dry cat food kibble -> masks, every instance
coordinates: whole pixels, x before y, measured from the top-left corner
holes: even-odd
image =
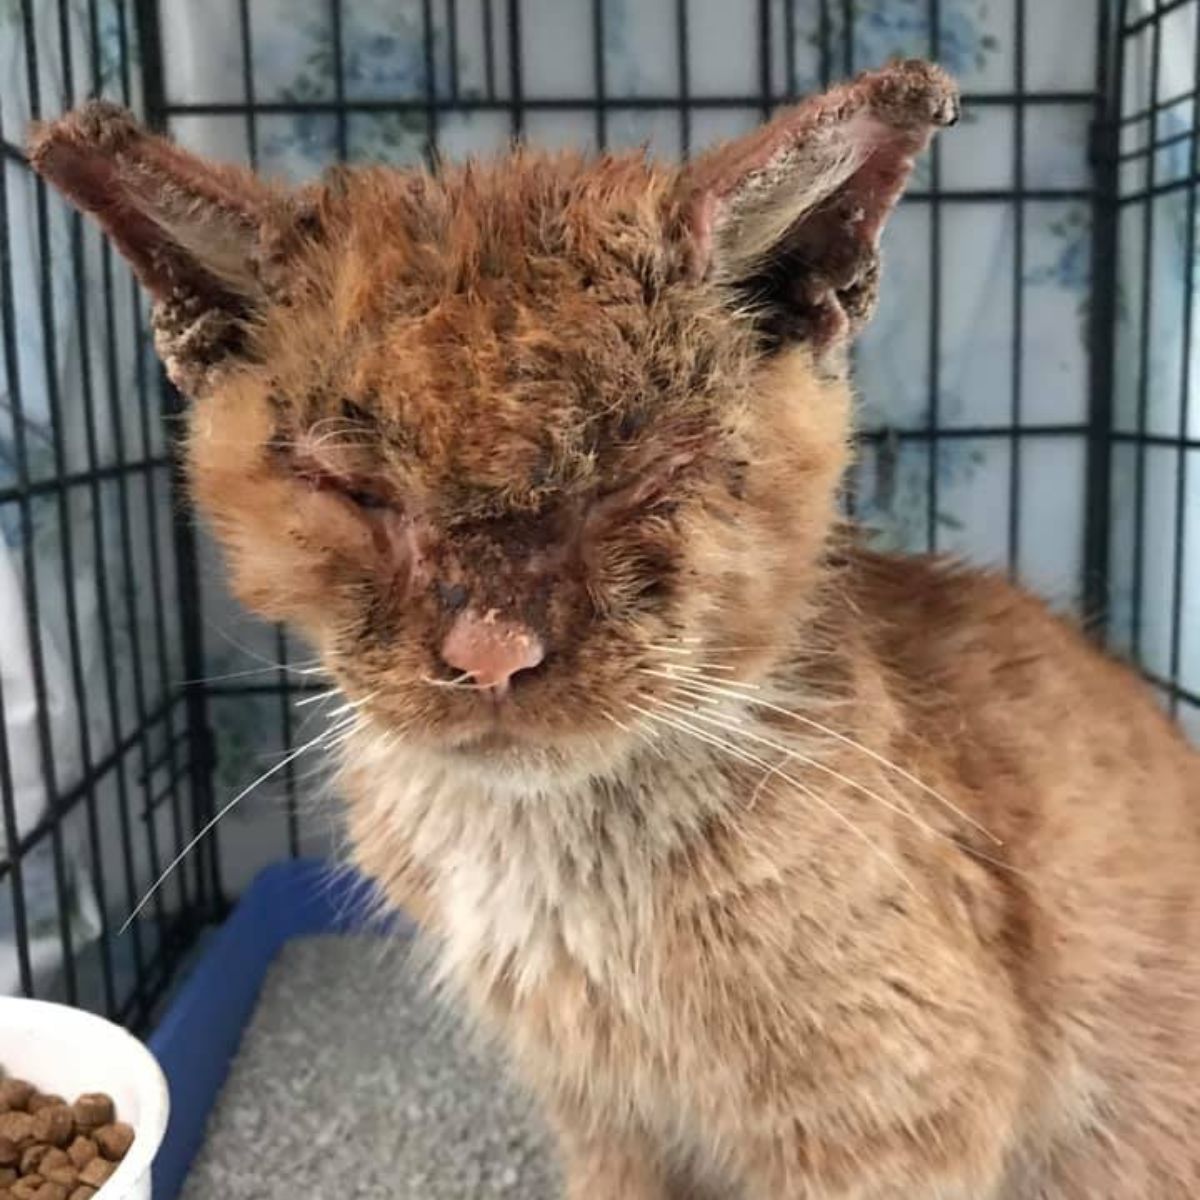
[[[0,1200],[92,1200],[131,1148],[135,1135],[132,1126],[118,1120],[113,1099],[104,1093],[85,1093],[69,1104],[60,1096],[39,1092],[33,1085],[20,1079],[0,1078]]]

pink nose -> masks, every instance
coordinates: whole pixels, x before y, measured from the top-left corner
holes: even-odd
[[[478,686],[489,689],[499,695],[506,694],[513,675],[539,666],[546,651],[537,635],[520,623],[502,619],[494,609],[484,613],[468,609],[458,616],[446,637],[441,648],[441,657],[448,666],[470,676]]]

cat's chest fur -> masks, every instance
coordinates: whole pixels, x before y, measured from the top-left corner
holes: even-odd
[[[636,972],[646,968],[660,909],[662,877],[707,821],[728,802],[723,777],[694,763],[680,769],[659,763],[633,766],[620,779],[586,779],[559,789],[491,786],[422,757],[368,757],[353,770],[354,791],[379,832],[367,854],[370,873],[387,880],[388,837],[394,838],[426,882],[432,929],[438,939],[438,976],[477,989],[501,982],[516,1001],[530,994],[564,970],[579,971],[591,985],[610,992],[626,994]]]

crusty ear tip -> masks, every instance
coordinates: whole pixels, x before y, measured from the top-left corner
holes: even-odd
[[[92,100],[51,122],[40,123],[31,130],[28,147],[30,160],[35,169],[46,175],[54,151],[62,147],[69,147],[78,151],[97,151],[110,154],[118,152],[132,141],[144,135],[144,130],[127,109],[106,100]]]
[[[944,69],[932,62],[920,59],[899,59],[881,69],[863,74],[852,87],[863,88],[868,93],[871,111],[899,129],[917,126],[947,127],[956,124],[960,115],[960,98],[957,83]]]

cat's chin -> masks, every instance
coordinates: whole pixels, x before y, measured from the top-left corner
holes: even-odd
[[[452,754],[466,756],[502,756],[527,753],[532,747],[526,739],[501,729],[490,729],[483,732],[469,735],[448,744],[447,751]]]
[[[441,742],[433,751],[444,767],[492,790],[510,793],[552,793],[571,789],[591,779],[616,775],[628,761],[629,751],[622,741],[611,737],[598,738],[585,736],[561,738],[549,743],[499,729],[493,729]]]

